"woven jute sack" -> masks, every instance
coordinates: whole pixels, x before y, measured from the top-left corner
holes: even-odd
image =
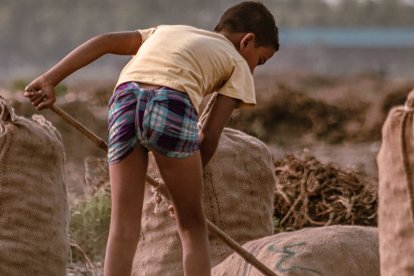
[[[281,233],[246,243],[243,247],[279,276],[315,276],[319,275],[332,276],[379,276],[378,232],[376,228],[356,226],[337,226],[306,228],[298,231]],[[263,275],[238,255],[234,253],[223,262],[212,269],[212,276],[234,276],[238,275],[249,276],[259,276]]]
[[[66,174],[64,166],[64,149],[60,135],[54,127],[40,115],[34,115],[31,120],[15,115],[12,108],[0,96],[0,275],[14,276],[31,275],[65,275],[68,252],[68,206],[65,182]]]
[[[273,209],[273,196],[275,181],[274,170],[271,153],[266,145],[259,140],[240,131],[227,128],[223,131],[216,153],[204,170],[204,193],[203,198],[206,216],[209,220],[241,244],[273,233],[272,215]],[[170,217],[166,203],[157,207],[152,189],[147,185],[145,193],[142,222],[142,235],[134,258],[133,275],[183,275],[181,243],[178,234],[175,220]],[[213,266],[224,259],[233,252],[217,237],[210,235],[212,262]],[[153,158],[150,158],[149,173],[152,177],[159,177],[159,173]]]
[[[380,244],[381,270],[381,275],[385,276],[390,275],[406,276],[414,274],[414,197],[413,193],[414,185],[413,173],[414,163],[414,89],[407,98],[406,105],[393,108],[390,112],[384,124],[382,131],[382,145],[377,160],[379,171],[379,196],[378,221]]]

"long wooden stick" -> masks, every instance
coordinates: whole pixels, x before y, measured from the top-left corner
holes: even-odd
[[[207,219],[207,224],[209,231],[221,239],[227,245],[243,258],[247,262],[253,266],[265,275],[268,276],[278,276],[276,274],[241,246],[234,240],[224,232]],[[79,122],[56,105],[52,105],[50,109],[61,117],[61,118],[74,127],[91,140],[99,147],[108,152],[108,147],[106,143],[100,138],[84,126]],[[146,181],[152,186],[156,188],[159,186],[159,182],[154,179],[150,176],[146,174]],[[170,196],[161,190],[160,191],[167,199]]]
[[[59,107],[57,105],[53,105],[49,108],[58,115],[64,120],[75,128],[83,134],[89,139],[93,141],[97,146],[106,151],[108,151],[108,147],[106,143],[100,138],[88,129],[75,119]]]

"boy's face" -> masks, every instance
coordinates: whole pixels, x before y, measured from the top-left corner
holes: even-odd
[[[242,55],[248,64],[252,74],[257,66],[262,65],[269,59],[274,55],[275,51],[276,50],[270,47],[259,46],[254,48],[250,51],[243,54]]]
[[[265,46],[256,46],[255,43],[254,34],[249,33],[241,40],[240,45],[239,52],[247,62],[253,75],[254,70],[258,65],[262,65],[275,54],[275,49],[271,47]]]

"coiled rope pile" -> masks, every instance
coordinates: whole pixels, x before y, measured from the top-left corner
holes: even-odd
[[[375,226],[377,219],[377,184],[372,180],[368,179],[353,171],[339,169],[330,164],[323,164],[307,153],[301,156],[287,155],[283,158],[274,162],[276,178],[274,198],[275,231],[289,231],[311,226],[325,226],[338,224],[357,225]]]

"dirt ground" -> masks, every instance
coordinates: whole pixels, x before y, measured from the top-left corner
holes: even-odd
[[[376,157],[380,148],[380,141],[372,141],[374,142],[352,143],[331,144],[325,143],[318,143],[313,145],[303,146],[296,145],[288,147],[284,147],[277,145],[270,145],[271,150],[275,159],[280,159],[287,154],[291,154],[300,155],[303,151],[307,151],[318,159],[321,163],[332,163],[341,168],[348,169],[362,173],[371,178],[378,179],[378,170],[376,162]]]

